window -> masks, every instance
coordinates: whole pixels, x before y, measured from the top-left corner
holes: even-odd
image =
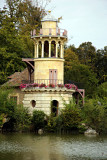
[[[10,100],[14,101],[17,105],[17,96],[10,96]]]
[[[57,83],[57,69],[49,69],[49,76],[50,84],[52,84],[56,85]]]
[[[56,117],[58,114],[58,108],[59,102],[57,100],[53,100],[52,102],[51,100],[51,114]]]
[[[33,100],[31,102],[32,107],[34,108],[36,106],[36,102],[37,101]]]

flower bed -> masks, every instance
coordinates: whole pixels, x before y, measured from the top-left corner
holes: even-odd
[[[73,87],[76,91],[77,90],[77,86],[73,84],[67,84],[63,85],[68,89],[72,89]]]
[[[35,87],[44,88],[42,87],[47,88],[56,88],[54,87],[62,88],[73,89],[77,90],[78,89],[76,85],[72,84],[68,84],[62,85],[64,84],[60,84],[54,85],[56,84],[51,84],[47,85],[43,83],[42,84],[34,83],[32,84],[22,84],[20,85],[20,89],[27,88]]]

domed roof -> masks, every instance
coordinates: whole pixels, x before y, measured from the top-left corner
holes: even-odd
[[[42,22],[45,21],[56,21],[57,22],[59,20],[55,19],[55,17],[51,15],[51,11],[49,10],[47,15],[41,20]]]

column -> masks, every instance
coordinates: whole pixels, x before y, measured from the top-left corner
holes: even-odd
[[[43,59],[44,55],[44,40],[42,43],[42,54],[41,56]]]
[[[49,57],[51,57],[51,41],[49,41]]]
[[[34,47],[34,58],[37,58],[37,44],[35,42]]]
[[[62,42],[60,45],[60,58],[62,58]]]
[[[38,53],[39,43],[37,41],[37,48],[36,46],[37,50],[37,59],[38,57]]]
[[[58,42],[56,42],[56,59],[58,56]]]
[[[62,58],[64,58],[64,44],[62,44]]]

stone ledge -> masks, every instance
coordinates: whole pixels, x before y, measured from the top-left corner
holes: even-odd
[[[75,89],[59,88],[46,88],[42,87],[44,88],[31,87],[29,88],[25,88],[21,90],[24,92],[75,92]]]
[[[49,57],[45,58],[35,58],[34,61],[60,61],[64,62],[65,60],[62,58],[58,58]]]

